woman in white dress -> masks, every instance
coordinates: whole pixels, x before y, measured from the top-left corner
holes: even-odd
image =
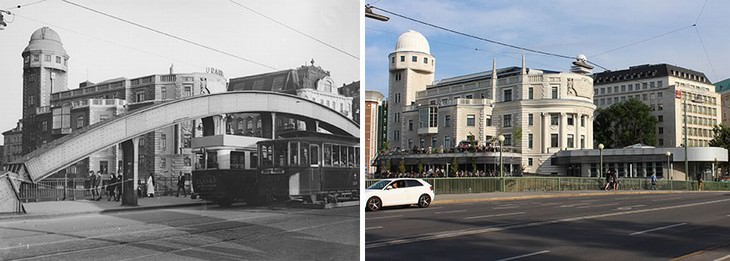
[[[154,185],[154,179],[152,175],[150,175],[147,180],[146,187],[147,185],[147,196],[150,197],[154,197],[155,190]]]

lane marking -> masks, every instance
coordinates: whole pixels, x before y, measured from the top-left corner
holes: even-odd
[[[559,207],[563,208],[566,208],[579,206],[590,205],[590,203],[574,203],[576,204],[570,204],[562,205]]]
[[[726,256],[712,260],[715,261],[721,261],[725,260],[730,259],[730,255],[726,255]]]
[[[527,212],[516,212],[512,213],[506,213],[500,214],[486,215],[478,216],[466,217],[464,218],[465,220],[474,219],[484,218],[493,217],[507,216],[512,215],[517,215],[524,214]]]
[[[617,205],[620,203],[610,203],[608,204],[595,205],[585,206],[580,206],[576,208],[588,208],[601,207]]]
[[[365,220],[371,220],[384,219],[400,217],[404,216],[402,215],[391,215],[393,216],[388,216],[376,217],[370,218],[366,217]]]
[[[642,231],[636,232],[629,234],[632,236],[646,233],[661,230],[676,227],[688,224],[686,223],[680,223],[678,224],[670,225],[656,228]]]
[[[730,198],[717,200],[683,204],[679,205],[626,211],[575,217],[544,221],[525,223],[512,224],[504,226],[491,227],[476,229],[470,229],[429,233],[393,239],[386,239],[366,242],[366,249],[405,244],[410,243],[450,238],[500,231],[511,229],[530,227],[578,221],[589,219],[593,219],[632,214],[636,214],[649,212],[666,210],[712,204],[730,201]]]
[[[507,258],[500,259],[497,261],[505,261],[521,259],[521,258],[533,256],[543,254],[551,252],[548,250],[542,250],[544,251],[540,251],[522,255],[518,256],[511,257]]]
[[[647,205],[630,205],[632,206],[618,207],[617,210],[631,210],[631,209],[645,206]]]
[[[373,227],[368,227],[364,230],[380,229],[384,227],[381,226],[377,226]]]
[[[458,210],[448,211],[444,211],[434,212],[434,214],[442,214],[459,213],[466,212],[466,210],[464,209],[462,210]]]
[[[495,207],[491,209],[496,210],[512,209],[518,208],[521,206],[512,206],[508,207]]]

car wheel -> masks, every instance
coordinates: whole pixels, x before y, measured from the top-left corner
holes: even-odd
[[[421,208],[425,208],[429,206],[431,202],[431,197],[428,195],[424,194],[419,197],[418,206]]]
[[[368,199],[367,204],[367,209],[371,211],[375,211],[379,210],[382,206],[382,203],[380,198],[376,197],[371,197],[373,198]]]

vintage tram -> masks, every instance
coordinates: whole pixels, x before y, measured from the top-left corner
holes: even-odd
[[[324,203],[346,199],[355,200],[359,198],[359,138],[302,131],[294,131],[280,134],[276,140],[245,137],[229,137],[228,142],[223,136],[221,144],[211,143],[199,149],[200,163],[193,172],[193,188],[201,198],[213,200],[222,205],[229,205],[235,201],[244,201],[251,204],[260,204],[275,201],[285,201],[289,200],[310,203]],[[243,142],[235,142],[237,138]]]

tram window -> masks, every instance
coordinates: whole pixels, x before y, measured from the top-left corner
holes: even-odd
[[[261,165],[265,167],[273,166],[273,144],[263,144],[260,146],[261,160]]]
[[[310,145],[310,154],[311,156],[310,161],[310,165],[319,165],[319,147],[316,145]]]
[[[250,155],[250,168],[254,169],[258,167],[258,153],[254,152],[251,152]]]
[[[275,162],[275,166],[287,166],[287,143],[276,143],[274,147],[274,152],[275,156],[274,157]]]
[[[331,155],[332,149],[332,145],[330,144],[324,144],[324,165],[327,166],[332,166],[332,153]]]
[[[340,157],[340,146],[338,145],[332,145],[332,150],[333,160],[332,165],[334,166],[338,166],[341,164]]]
[[[206,168],[209,169],[216,169],[218,168],[217,157],[217,151],[208,151],[206,154],[207,161],[206,162]]]
[[[360,148],[358,147],[356,147],[354,148],[355,152],[354,158],[355,162],[354,166],[359,166],[360,154]]]
[[[230,158],[230,169],[245,169],[245,153],[241,151],[231,151]]]
[[[355,165],[355,155],[354,148],[352,147],[348,147],[348,167],[354,167]]]
[[[300,146],[300,156],[301,158],[300,165],[305,165],[309,163],[309,148],[308,144],[304,143],[301,143]]]
[[[290,161],[290,165],[294,166],[299,165],[298,148],[299,143],[297,142],[290,142],[289,145]]]

